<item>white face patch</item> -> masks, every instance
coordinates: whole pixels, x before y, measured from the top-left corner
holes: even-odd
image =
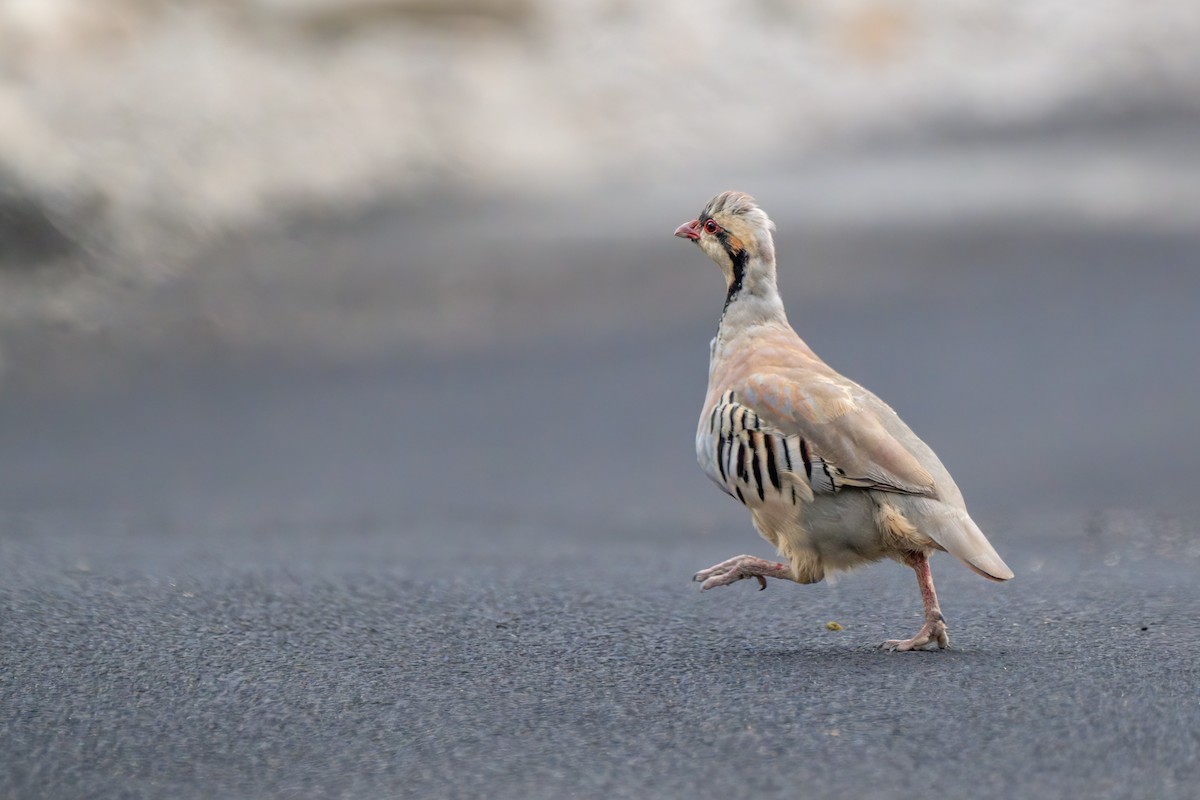
[[[733,262],[718,236],[704,233],[699,241],[702,249],[720,268],[725,278],[727,286],[731,285],[734,279],[734,271]]]

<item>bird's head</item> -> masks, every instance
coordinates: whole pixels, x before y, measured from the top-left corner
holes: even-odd
[[[775,226],[750,195],[735,191],[725,191],[711,199],[697,218],[677,227],[675,236],[692,240],[720,267],[725,276],[730,298],[745,286],[765,281],[774,286],[774,250],[772,232]]]

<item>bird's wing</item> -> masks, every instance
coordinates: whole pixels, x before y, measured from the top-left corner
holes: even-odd
[[[933,495],[936,489],[933,478],[912,453],[886,429],[876,414],[859,399],[865,391],[835,374],[807,372],[801,376],[772,373],[755,373],[732,388],[732,396],[778,434],[794,441],[810,484],[817,489],[812,480],[814,469],[820,469],[834,489],[852,487],[919,495]]]

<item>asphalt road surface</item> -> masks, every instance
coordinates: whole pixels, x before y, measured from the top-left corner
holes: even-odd
[[[888,399],[953,470],[978,520],[1018,577],[1004,586],[983,581],[944,555],[932,563],[953,643],[950,651],[889,655],[874,646],[920,626],[920,597],[910,571],[887,562],[812,587],[740,585],[702,593],[688,580],[694,571],[737,553],[769,554],[742,510],[705,481],[690,450],[721,287],[713,266],[669,233],[704,197],[677,211],[610,246],[595,240],[560,248],[586,267],[548,291],[515,292],[495,335],[466,348],[396,350],[342,363],[206,356],[152,360],[106,384],[72,389],[10,380],[0,398],[0,797],[310,798],[890,797],[1193,798],[1200,776],[1200,533],[1197,522],[1200,240],[1193,232],[1039,222],[823,231],[780,224],[781,281],[794,325],[828,361]],[[391,254],[415,277],[447,243],[424,240],[405,215],[383,213],[327,238]],[[786,265],[801,250],[806,267]]]

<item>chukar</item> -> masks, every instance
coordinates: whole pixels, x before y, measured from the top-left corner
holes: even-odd
[[[752,577],[765,589],[767,577],[805,584],[819,582],[826,573],[889,557],[914,568],[924,604],[925,623],[911,639],[885,641],[880,647],[897,651],[948,646],[949,639],[932,581],[928,559],[933,550],[948,551],[981,576],[1001,582],[1014,576],[969,516],[960,491],[938,458],[881,399],[825,364],[790,327],[777,287],[772,222],[749,195],[725,191],[712,199],[697,218],[680,226],[674,235],[694,241],[722,270],[728,288],[716,338],[711,343],[708,388],[696,436],[697,458],[708,476],[750,510],[755,528],[787,561],[781,564],[742,554],[695,574],[704,590]]]

